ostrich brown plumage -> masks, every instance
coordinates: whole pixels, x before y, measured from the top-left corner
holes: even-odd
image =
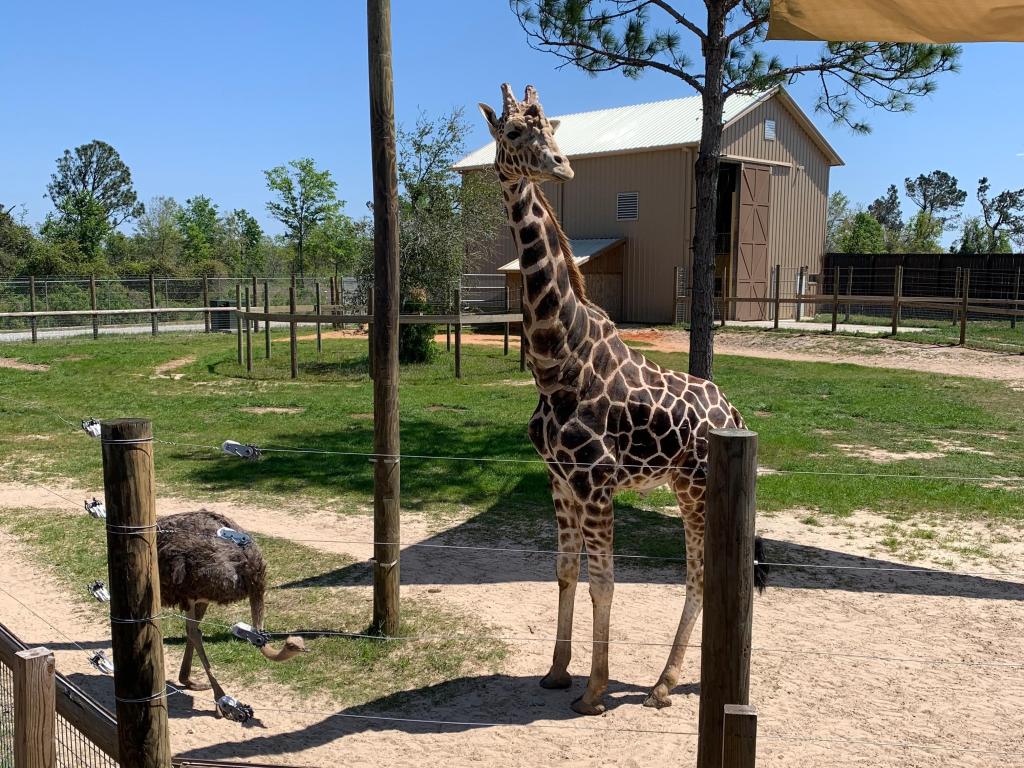
[[[245,546],[217,536],[218,529],[227,527],[243,533],[235,522],[225,516],[203,509],[198,511],[172,515],[160,519],[157,540],[161,601],[164,606],[175,606],[186,614],[186,645],[178,682],[192,690],[213,689],[215,701],[226,695],[213,675],[204,648],[199,625],[210,603],[226,604],[249,599],[252,625],[257,630],[263,629],[266,564],[260,548],[254,541]],[[288,637],[280,651],[265,645],[259,649],[268,660],[279,662],[306,651],[301,637]],[[209,686],[191,680],[192,650],[197,653],[209,680]]]

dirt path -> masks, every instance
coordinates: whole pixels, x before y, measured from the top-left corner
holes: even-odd
[[[828,654],[1019,664],[1024,656],[1024,587],[993,577],[814,571],[776,570],[774,587],[756,601],[752,697],[760,711],[760,766],[961,766],[1024,765],[1024,669],[877,660]],[[511,723],[532,727],[443,727],[344,719],[328,701],[297,701],[289,691],[272,686],[249,689],[229,682],[228,691],[255,706],[263,727],[246,728],[214,719],[205,694],[172,697],[172,740],[176,753],[319,766],[335,765],[342,749],[348,762],[383,761],[393,764],[547,765],[570,760],[576,765],[666,765],[692,761],[697,720],[699,652],[689,653],[674,707],[657,712],[639,706],[645,691],[659,673],[668,649],[659,645],[612,644],[610,710],[603,718],[578,719],[567,706],[579,694],[589,662],[590,607],[585,588],[579,590],[576,609],[575,687],[571,692],[545,692],[535,684],[550,660],[557,592],[548,555],[405,548],[402,563],[403,594],[474,613],[501,635],[518,636],[502,674],[442,685],[421,693],[402,709],[387,701],[368,705],[362,712],[447,721]],[[669,642],[684,595],[676,568],[643,571],[619,564],[612,628],[614,641]],[[813,528],[799,522],[795,513],[760,520],[775,559],[858,564],[861,556],[878,558],[869,565],[894,565],[879,553],[882,526],[867,518]],[[308,540],[308,546],[361,558],[370,556],[371,520],[319,511],[300,515],[233,504],[213,504],[255,532]],[[1,537],[0,582],[76,640],[104,644],[107,630],[26,559],[18,543]],[[0,611],[7,623],[32,642],[61,642],[58,636],[0,592]],[[34,487],[7,485],[0,494],[0,505],[66,509],[68,504]],[[999,558],[1020,563],[1024,548],[1017,530],[991,530]],[[776,739],[772,736],[940,745],[938,751]],[[403,542],[459,540],[431,538],[431,525],[414,515],[403,517]],[[60,651],[60,669],[89,674],[83,653]],[[161,498],[161,514],[197,507],[194,502]],[[959,752],[955,749],[1011,750],[1015,757]],[[72,499],[84,495],[74,488],[57,490]],[[175,651],[169,649],[167,670],[176,669]],[[618,729],[657,730],[660,734],[625,732]],[[94,685],[109,692],[109,678]],[[994,570],[975,562],[973,570]]]

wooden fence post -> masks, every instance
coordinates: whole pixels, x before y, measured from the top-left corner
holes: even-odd
[[[1014,313],[1010,315],[1010,330],[1013,331],[1017,326],[1017,310],[1020,309],[1021,293],[1021,268],[1017,266],[1017,280],[1014,284]],[[35,331],[33,331],[33,341],[35,341]],[[33,305],[35,305],[35,298],[33,298]]]
[[[461,379],[462,375],[462,324],[461,320],[462,312],[461,308],[462,302],[461,280],[460,284],[456,291],[456,302],[455,309],[457,317],[455,328],[455,375],[456,379]]]
[[[520,325],[520,372],[526,371],[526,345],[525,322],[521,320]],[[524,288],[520,287],[520,311],[522,315],[525,309],[524,296]]]
[[[321,284],[318,281],[314,282],[315,294],[315,298],[314,309],[315,313],[318,317],[315,327],[316,339],[316,351],[318,356],[322,353],[322,342],[321,325],[319,319],[322,307],[321,300]]]
[[[734,705],[726,704],[724,708],[724,717],[722,737],[722,768],[755,768],[757,721],[757,711],[755,707],[747,705]]]
[[[955,325],[958,321],[958,316],[959,302],[955,300],[960,299],[962,279],[962,268],[958,266],[955,273],[953,297],[955,301],[954,301],[951,320],[951,324]]]
[[[728,299],[729,294],[728,290],[729,286],[729,267],[727,263],[724,269],[722,287],[722,306],[720,323],[720,327],[725,327],[726,323],[726,318],[729,306]]]
[[[44,646],[16,652],[14,659],[13,677],[14,685],[14,768],[56,768],[55,733],[55,666],[53,653]]]
[[[210,306],[209,301],[209,293],[208,278],[203,276],[202,291],[202,300],[204,308],[208,308]],[[211,333],[211,313],[207,310],[203,312],[204,318],[204,333]]]
[[[797,302],[795,306],[795,321],[799,322],[802,318],[802,299],[805,281],[805,274],[806,266],[801,266],[798,271],[796,288]]]
[[[29,311],[33,312],[36,311],[36,275],[31,275],[29,279]],[[33,315],[31,324],[32,328],[32,343],[35,344],[38,340],[39,318]],[[1017,282],[1019,288],[1020,286],[1020,270],[1017,273]]]
[[[902,293],[902,288],[903,266],[896,265],[894,275],[894,281],[892,311],[891,326],[891,335],[896,336],[898,332]]]
[[[253,360],[252,337],[253,325],[247,316],[245,323],[245,356],[247,373],[251,374],[253,369]],[[247,314],[251,311],[251,304],[250,289],[247,285],[245,289],[245,310]]]
[[[271,360],[271,323],[268,318],[264,324],[265,352],[265,356],[267,360]],[[263,287],[264,313],[269,315],[270,311],[269,284],[269,280],[265,280]]]
[[[833,299],[832,308],[831,331],[833,334],[837,332],[838,316],[839,283],[840,275],[840,270],[838,266],[834,267],[833,282]]]
[[[752,624],[756,477],[757,469],[757,433],[744,429],[716,429],[709,432],[704,575],[705,583],[701,663],[701,693],[697,768],[721,768],[724,709],[725,704],[748,704]]]
[[[774,271],[774,317],[773,328],[777,331],[779,327],[781,304],[781,265],[777,264]]]
[[[846,291],[847,299],[844,323],[849,323],[851,315],[851,303],[850,298],[853,294],[853,286],[854,270],[853,266],[849,266],[847,273],[847,287]]]
[[[294,319],[297,309],[296,287],[294,283],[294,274],[293,277],[293,282],[289,289],[289,303],[290,313],[293,317],[289,320],[290,365],[290,375],[292,379],[297,379],[298,374],[297,333],[297,325]]]
[[[965,346],[966,338],[967,322],[969,298],[970,272],[970,268],[963,270],[961,282],[961,292],[960,331],[959,346]]]
[[[235,315],[236,319],[237,357],[237,364],[243,365],[243,324],[246,323],[241,316],[241,310],[242,306],[241,299],[241,284],[236,282],[236,311]]]
[[[98,309],[97,300],[97,289],[95,275],[90,275],[90,302],[91,308],[94,312]],[[99,330],[99,325],[98,316],[94,313],[91,317],[93,333],[93,338],[98,340]]]
[[[159,323],[158,316],[155,310],[157,306],[156,296],[155,279],[154,274],[149,274],[149,283],[151,327],[151,331],[152,335],[157,336],[159,329]]]
[[[504,324],[503,349],[503,354],[508,357],[510,344],[510,323],[506,321]],[[504,310],[507,315],[510,311],[510,290],[506,282],[504,293]]]
[[[162,638],[160,618],[161,607],[156,538],[155,479],[153,461],[151,421],[143,419],[119,419],[102,422],[101,435],[106,511],[111,628],[120,765],[136,768],[169,768],[170,760]]]
[[[257,279],[255,275],[251,275],[251,292],[252,304],[255,306],[258,302],[258,290]],[[253,333],[259,333],[259,320],[254,319],[252,321],[252,329]]]

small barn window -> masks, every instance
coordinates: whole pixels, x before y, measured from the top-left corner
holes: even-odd
[[[775,120],[764,120],[764,139],[767,141],[774,141],[776,138],[776,125]]]
[[[617,220],[638,220],[638,192],[621,192],[617,194],[617,211],[616,216]]]

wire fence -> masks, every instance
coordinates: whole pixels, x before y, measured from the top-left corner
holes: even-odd
[[[660,728],[636,728],[572,724],[471,721],[424,717],[399,717],[391,714],[282,709],[271,706],[261,708],[267,711],[387,723],[406,723],[442,728],[488,727],[598,731],[692,737],[697,732]],[[991,675],[1024,669],[1024,659],[913,657],[870,653],[856,650],[755,646],[751,652],[801,657],[810,656],[903,665],[972,667],[992,670]],[[474,635],[468,634],[384,636],[341,630],[309,630],[300,628],[274,631],[274,635],[334,636],[394,643],[468,642],[549,643],[569,642],[568,638],[531,635]],[[898,749],[1001,756],[1015,754],[1008,750],[942,743],[917,743],[886,738],[862,739],[816,737],[770,732],[760,737],[768,741],[827,744],[837,746]],[[777,569],[856,571],[865,575],[884,574],[885,579],[903,575],[959,576],[970,575],[1003,578],[1024,578],[1024,571],[961,571],[906,567],[885,567],[776,561],[760,563]],[[395,542],[407,547],[421,547],[459,557],[475,552],[482,556],[563,555],[585,556],[587,551],[567,552],[557,550],[415,542]],[[847,473],[799,471],[825,478],[839,476],[896,477],[910,481],[946,480],[981,481],[1007,478],[958,477],[887,473]],[[66,736],[68,755],[75,755],[77,762],[63,764],[103,768],[112,765],[75,742],[74,732]],[[442,461],[527,462],[544,463],[542,459],[424,455],[401,455],[402,460]],[[378,454],[326,450],[269,447],[261,449],[264,453],[301,453],[321,456],[354,455],[380,459]],[[171,434],[154,439],[155,445],[223,453],[223,446],[178,442]],[[617,638],[606,641],[612,645],[671,647],[674,642],[645,638]],[[7,402],[17,402],[21,407],[43,409],[77,433],[82,434],[75,420],[47,409],[41,404],[16,401],[4,396]],[[288,538],[298,543],[362,544],[369,548],[381,542],[328,538]],[[685,562],[687,558],[613,553],[616,558]],[[79,504],[65,495],[34,480],[29,481],[68,503],[69,510],[81,511]],[[205,618],[199,624],[230,633],[234,624]],[[88,655],[87,651],[13,595],[13,598]],[[195,621],[189,617],[168,610],[143,621],[167,618]],[[133,535],[139,532],[107,528],[109,533]],[[0,709],[3,705],[3,680],[0,676]],[[0,750],[3,746],[3,725],[0,717]],[[699,652],[703,649],[699,644],[685,646]],[[593,645],[591,640],[576,641],[582,646]],[[169,694],[181,692],[170,685]],[[0,585],[0,592],[12,594]]]

